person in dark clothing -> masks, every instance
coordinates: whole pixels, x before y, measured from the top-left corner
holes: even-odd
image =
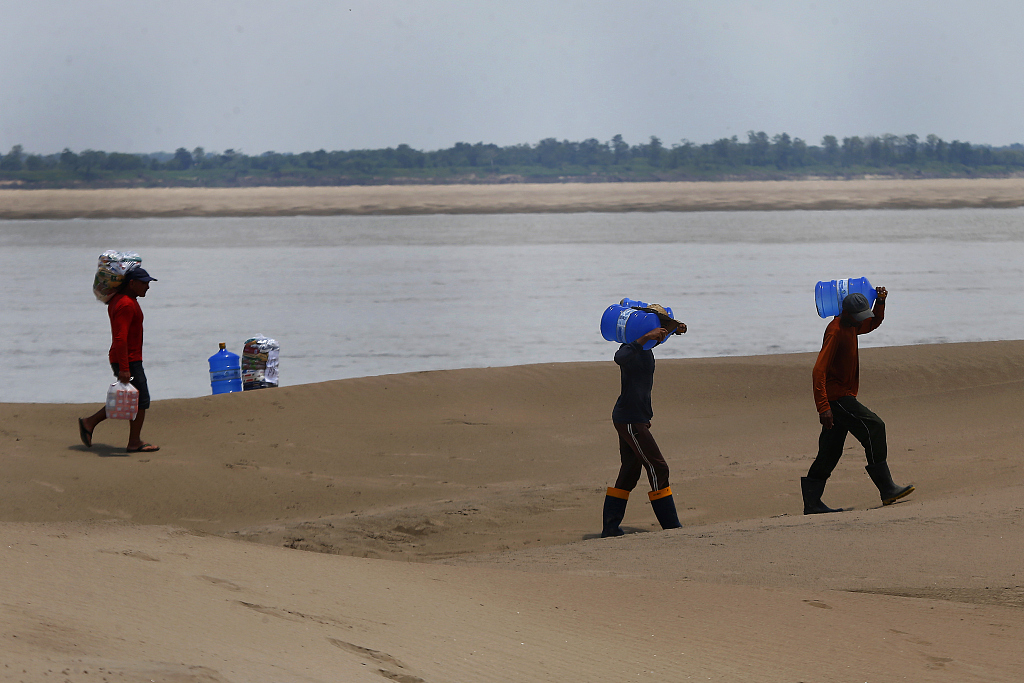
[[[130,421],[129,434],[126,452],[154,452],[160,448],[142,440],[141,433],[147,409],[151,406],[148,385],[142,363],[143,331],[143,314],[137,298],[145,297],[152,281],[157,281],[138,265],[128,270],[120,289],[106,304],[111,325],[112,343],[108,354],[112,369],[119,382],[126,384],[130,383],[139,391],[139,405],[135,419]],[[92,415],[78,420],[81,441],[87,448],[91,448],[94,428],[101,422],[107,419],[105,406]]]
[[[608,487],[604,504],[602,538],[625,534],[619,526],[624,516],[629,494],[636,486],[645,469],[651,488],[649,497],[656,516],[663,529],[680,528],[680,524],[669,484],[669,468],[650,430],[653,413],[651,402],[655,365],[653,350],[643,350],[644,346],[651,340],[661,343],[671,334],[686,333],[686,325],[671,318],[661,306],[653,305],[649,308],[657,313],[663,325],[628,344],[621,344],[613,359],[620,366],[621,391],[612,413],[613,425],[618,435],[621,465],[614,487]]]
[[[873,312],[864,294],[852,293],[843,298],[841,315],[833,319],[826,328],[821,349],[812,372],[813,391],[821,428],[817,455],[806,476],[800,479],[805,515],[842,511],[827,506],[820,500],[826,483],[841,457],[847,434],[852,433],[864,447],[867,460],[866,470],[879,491],[883,505],[888,505],[914,491],[914,486],[899,486],[892,481],[887,462],[887,448],[884,422],[857,400],[859,385],[858,335],[869,333],[879,326],[884,318],[887,290],[879,286]]]

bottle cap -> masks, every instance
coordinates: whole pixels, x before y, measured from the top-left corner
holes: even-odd
[[[222,342],[220,344],[219,342],[219,347],[221,350],[225,350],[226,348],[226,343]]]

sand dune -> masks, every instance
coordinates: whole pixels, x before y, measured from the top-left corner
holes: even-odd
[[[654,431],[667,455],[684,529],[661,532],[641,492],[629,503],[623,539],[596,539],[604,488],[616,472],[615,437],[607,418],[618,387],[613,363],[559,364],[394,375],[185,400],[157,401],[147,420],[147,437],[163,447],[155,455],[124,455],[125,424],[101,424],[92,451],[78,445],[75,418],[96,406],[2,403],[0,505],[2,596],[0,600],[0,681],[483,681],[621,680],[818,681],[1018,681],[1024,679],[1024,581],[1019,567],[1022,554],[1024,342],[1014,341],[862,350],[862,400],[887,420],[893,476],[919,486],[908,500],[882,509],[863,469],[863,455],[852,441],[826,492],[826,501],[853,511],[820,517],[801,516],[798,480],[812,459],[818,428],[808,385],[812,354],[658,361]]]
[[[707,182],[590,183],[359,186],[331,187],[176,188],[99,189],[81,190],[0,190],[0,219],[87,218],[179,216],[366,215],[395,214],[669,211],[907,208],[1003,208],[1024,206],[1024,178],[890,180],[886,179]]]

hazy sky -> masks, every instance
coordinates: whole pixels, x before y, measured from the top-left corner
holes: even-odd
[[[0,154],[16,143],[35,153],[90,149],[136,152],[234,148],[249,154],[392,147],[402,143],[429,151],[456,143],[534,144],[543,138],[608,140],[619,133],[632,145],[657,135],[667,147],[684,139],[701,143],[754,131],[789,134],[818,145],[823,135],[937,134],[945,139],[1000,145],[1024,140],[1024,2],[1009,1],[789,0],[585,0],[267,0],[0,0]]]

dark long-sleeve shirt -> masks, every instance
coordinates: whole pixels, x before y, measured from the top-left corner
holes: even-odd
[[[110,363],[118,365],[120,370],[127,372],[129,368],[129,362],[142,361],[143,333],[143,313],[137,299],[126,294],[118,293],[107,304],[111,327],[112,341],[109,353]]]
[[[874,317],[867,319],[855,326],[842,326],[840,317],[835,317],[826,327],[823,338],[823,343],[812,372],[813,393],[816,406],[819,414],[829,410],[829,400],[849,396],[857,396],[859,388],[859,362],[858,335],[865,334],[874,330],[882,323],[884,316],[884,300],[877,299],[873,308]]]
[[[653,416],[651,397],[655,368],[655,358],[652,350],[643,351],[641,344],[635,342],[628,344],[622,344],[614,355],[614,362],[620,366],[621,386],[620,395],[612,412],[612,421],[618,423],[649,423]]]

